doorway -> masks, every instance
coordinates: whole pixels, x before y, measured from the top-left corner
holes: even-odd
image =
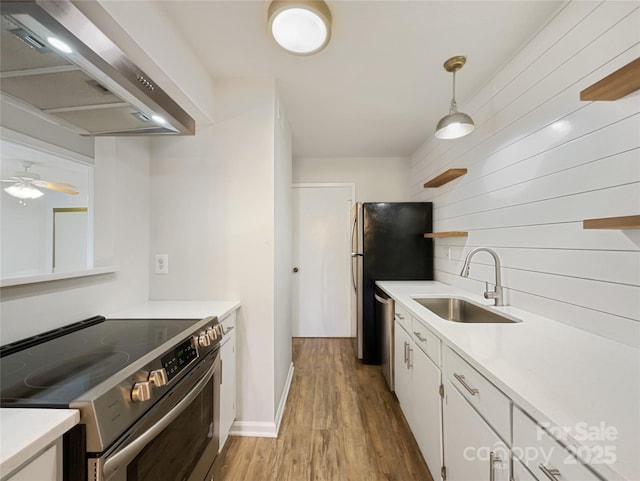
[[[355,199],[355,185],[350,183],[338,184],[293,184],[293,255],[294,263],[292,289],[292,337],[351,337],[356,334],[352,332],[350,313],[350,211]]]

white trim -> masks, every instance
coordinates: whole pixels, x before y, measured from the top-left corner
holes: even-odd
[[[229,433],[230,436],[259,437],[266,437],[277,438],[277,433],[275,422],[262,422],[240,421],[234,421]]]
[[[294,365],[292,361],[288,374],[280,401],[274,422],[263,422],[241,421],[235,420],[230,429],[229,435],[249,437],[266,437],[277,438],[285,407],[293,377],[294,369]]]
[[[292,186],[294,188],[324,188],[351,187],[351,200],[352,204],[355,203],[355,183],[351,182],[347,182],[345,183],[293,183]]]
[[[278,434],[286,405],[290,388],[292,382],[294,371],[294,365],[291,361],[290,367],[283,391],[280,400],[276,414],[275,420],[276,426],[276,434]]]
[[[6,287],[29,284],[53,281],[72,278],[86,277],[103,274],[114,273],[120,270],[118,266],[105,266],[103,267],[97,267],[90,269],[79,271],[56,273],[40,274],[0,279],[0,287]]]

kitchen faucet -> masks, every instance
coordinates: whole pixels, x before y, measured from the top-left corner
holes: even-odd
[[[494,291],[490,292],[488,286],[488,282],[485,282],[486,290],[483,295],[487,299],[494,299],[494,306],[503,306],[503,295],[501,283],[500,261],[496,252],[489,248],[483,247],[479,247],[472,250],[467,254],[460,276],[467,278],[469,275],[469,271],[471,258],[478,252],[483,251],[488,252],[493,257],[495,265],[495,278],[496,282]]]

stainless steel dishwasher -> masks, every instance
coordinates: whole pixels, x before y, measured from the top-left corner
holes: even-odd
[[[382,339],[382,366],[383,374],[388,384],[391,391],[394,391],[394,301],[379,289],[376,289],[375,295],[376,305],[376,310],[375,314],[378,321]]]

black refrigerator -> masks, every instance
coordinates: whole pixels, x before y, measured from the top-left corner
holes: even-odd
[[[356,328],[355,349],[358,357],[366,364],[382,364],[383,325],[380,313],[376,318],[375,289],[375,282],[379,280],[433,280],[433,239],[424,238],[424,234],[432,232],[432,202],[408,202],[396,203],[378,202],[376,203],[357,203],[352,210],[351,254],[352,292],[352,321]]]

